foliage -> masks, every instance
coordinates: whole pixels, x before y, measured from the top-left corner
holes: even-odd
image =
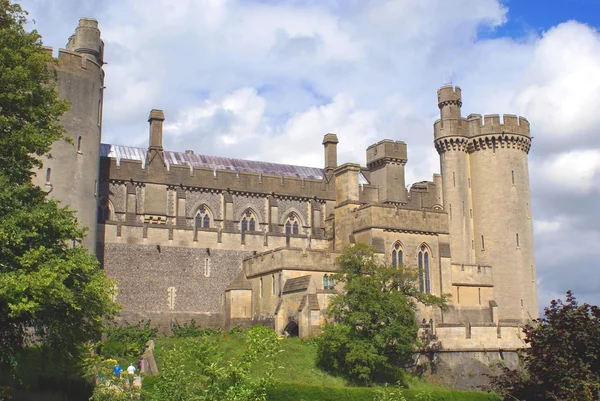
[[[239,326],[234,326],[229,330],[229,334],[232,335],[241,334],[245,331]]]
[[[234,400],[247,401],[266,401],[266,391],[274,383],[273,375],[275,368],[275,358],[280,350],[279,339],[274,331],[260,326],[256,326],[244,332],[245,348],[240,358],[227,359],[220,349],[220,343],[223,337],[212,336],[188,337],[163,354],[159,364],[160,376],[153,380],[151,391],[145,393],[149,400],[198,401]],[[193,368],[189,369],[187,361],[193,360]],[[260,369],[258,376],[255,369]]]
[[[96,384],[92,395],[89,401],[115,401],[138,400],[141,398],[141,389],[133,385],[134,376],[129,375],[125,370],[118,378],[115,374],[113,370],[118,363],[115,359],[106,359],[99,355],[93,353],[94,346],[87,343],[88,356],[83,359],[82,362],[87,378]]]
[[[339,388],[335,387],[320,386],[303,383],[278,383],[268,390],[268,401],[285,401],[289,400],[308,401],[318,400],[323,401],[396,401],[411,400],[434,401],[497,401],[498,397],[494,395],[481,392],[436,389],[431,391],[427,390],[421,390],[403,389],[397,386],[391,387],[343,387]]]
[[[141,321],[134,325],[128,323],[121,325],[114,323],[107,331],[105,340],[101,345],[101,354],[106,357],[131,357],[136,358],[143,354],[148,341],[156,337],[158,329],[151,327],[151,320],[145,322]]]
[[[326,313],[330,320],[323,328],[323,332],[318,341],[318,351],[319,365],[327,370],[347,377],[356,384],[370,385],[375,381],[397,381],[401,376],[400,368],[404,367],[410,360],[418,344],[418,329],[415,312],[417,303],[445,307],[446,298],[420,293],[417,289],[418,272],[402,267],[394,268],[379,261],[372,247],[361,243],[346,247],[337,260],[340,271],[335,278],[344,284],[344,293],[332,298]]]
[[[533,323],[524,327],[525,341],[529,346],[521,355],[522,370],[514,370],[501,366],[503,374],[492,379],[493,388],[507,399],[520,400],[553,400],[557,399],[582,400],[600,400],[600,308],[589,304],[579,305],[571,291],[567,291],[565,301],[555,299],[545,309],[543,318],[535,319]]]
[[[68,109],[68,104],[58,99],[56,84],[56,62],[43,47],[38,33],[25,31],[26,14],[19,6],[7,0],[0,0],[0,123],[0,213],[3,217],[0,221],[0,303],[0,366],[9,369],[15,374],[18,352],[26,345],[31,333],[35,333],[35,341],[48,343],[67,352],[73,352],[76,344],[98,335],[103,327],[103,316],[113,316],[117,311],[117,305],[111,300],[113,287],[99,268],[97,260],[80,244],[84,235],[71,211],[46,198],[46,193],[31,183],[32,170],[40,165],[41,156],[49,151],[53,142],[62,138],[65,132],[60,123],[60,116]]]
[[[206,328],[202,329],[201,327],[196,325],[195,319],[193,319],[181,325],[177,322],[174,323],[173,328],[173,333],[174,337],[179,338],[197,337],[214,335],[219,334],[223,331],[220,329]]]

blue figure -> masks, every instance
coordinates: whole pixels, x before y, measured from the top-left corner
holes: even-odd
[[[118,363],[114,368],[114,372],[117,377],[120,377],[121,375],[122,369]]]

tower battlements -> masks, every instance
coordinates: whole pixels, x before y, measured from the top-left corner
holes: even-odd
[[[484,115],[483,117],[478,114],[471,114],[466,118],[467,136],[470,137],[475,137],[481,135],[501,135],[505,136],[516,135],[530,137],[530,125],[528,120],[523,117],[510,114],[504,114],[501,121],[500,115],[496,114]]]
[[[457,86],[455,88],[451,85],[447,85],[440,88],[437,93],[438,95],[438,106],[440,109],[444,106],[449,104],[453,104],[458,105],[458,108],[462,106],[461,88]]]

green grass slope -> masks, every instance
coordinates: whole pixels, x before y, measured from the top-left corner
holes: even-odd
[[[289,400],[302,401],[332,400],[365,401],[374,401],[378,387],[369,388],[353,387],[342,378],[330,375],[316,367],[317,348],[313,341],[296,338],[288,338],[281,342],[282,351],[277,358],[277,364],[280,368],[276,370],[275,376],[277,383],[269,392],[269,401]],[[457,400],[473,401],[498,400],[496,396],[481,392],[449,390],[408,375],[406,379],[408,388],[402,391],[406,400],[450,401]],[[244,341],[242,335],[221,335],[220,345],[224,354],[234,358],[242,354],[244,347]],[[160,369],[160,360],[163,353],[182,340],[171,337],[161,337],[156,340],[156,358]],[[153,378],[147,378],[144,385],[152,386]],[[187,369],[194,369],[194,365],[188,364]]]

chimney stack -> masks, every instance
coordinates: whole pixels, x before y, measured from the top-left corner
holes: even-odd
[[[149,150],[155,150],[162,151],[163,149],[162,139],[163,123],[165,119],[164,114],[162,110],[153,109],[150,113],[148,121],[150,125],[150,137]]]
[[[324,136],[322,144],[324,145],[325,165],[325,171],[327,172],[332,170],[337,167],[337,145],[339,142],[336,134],[329,133]]]

